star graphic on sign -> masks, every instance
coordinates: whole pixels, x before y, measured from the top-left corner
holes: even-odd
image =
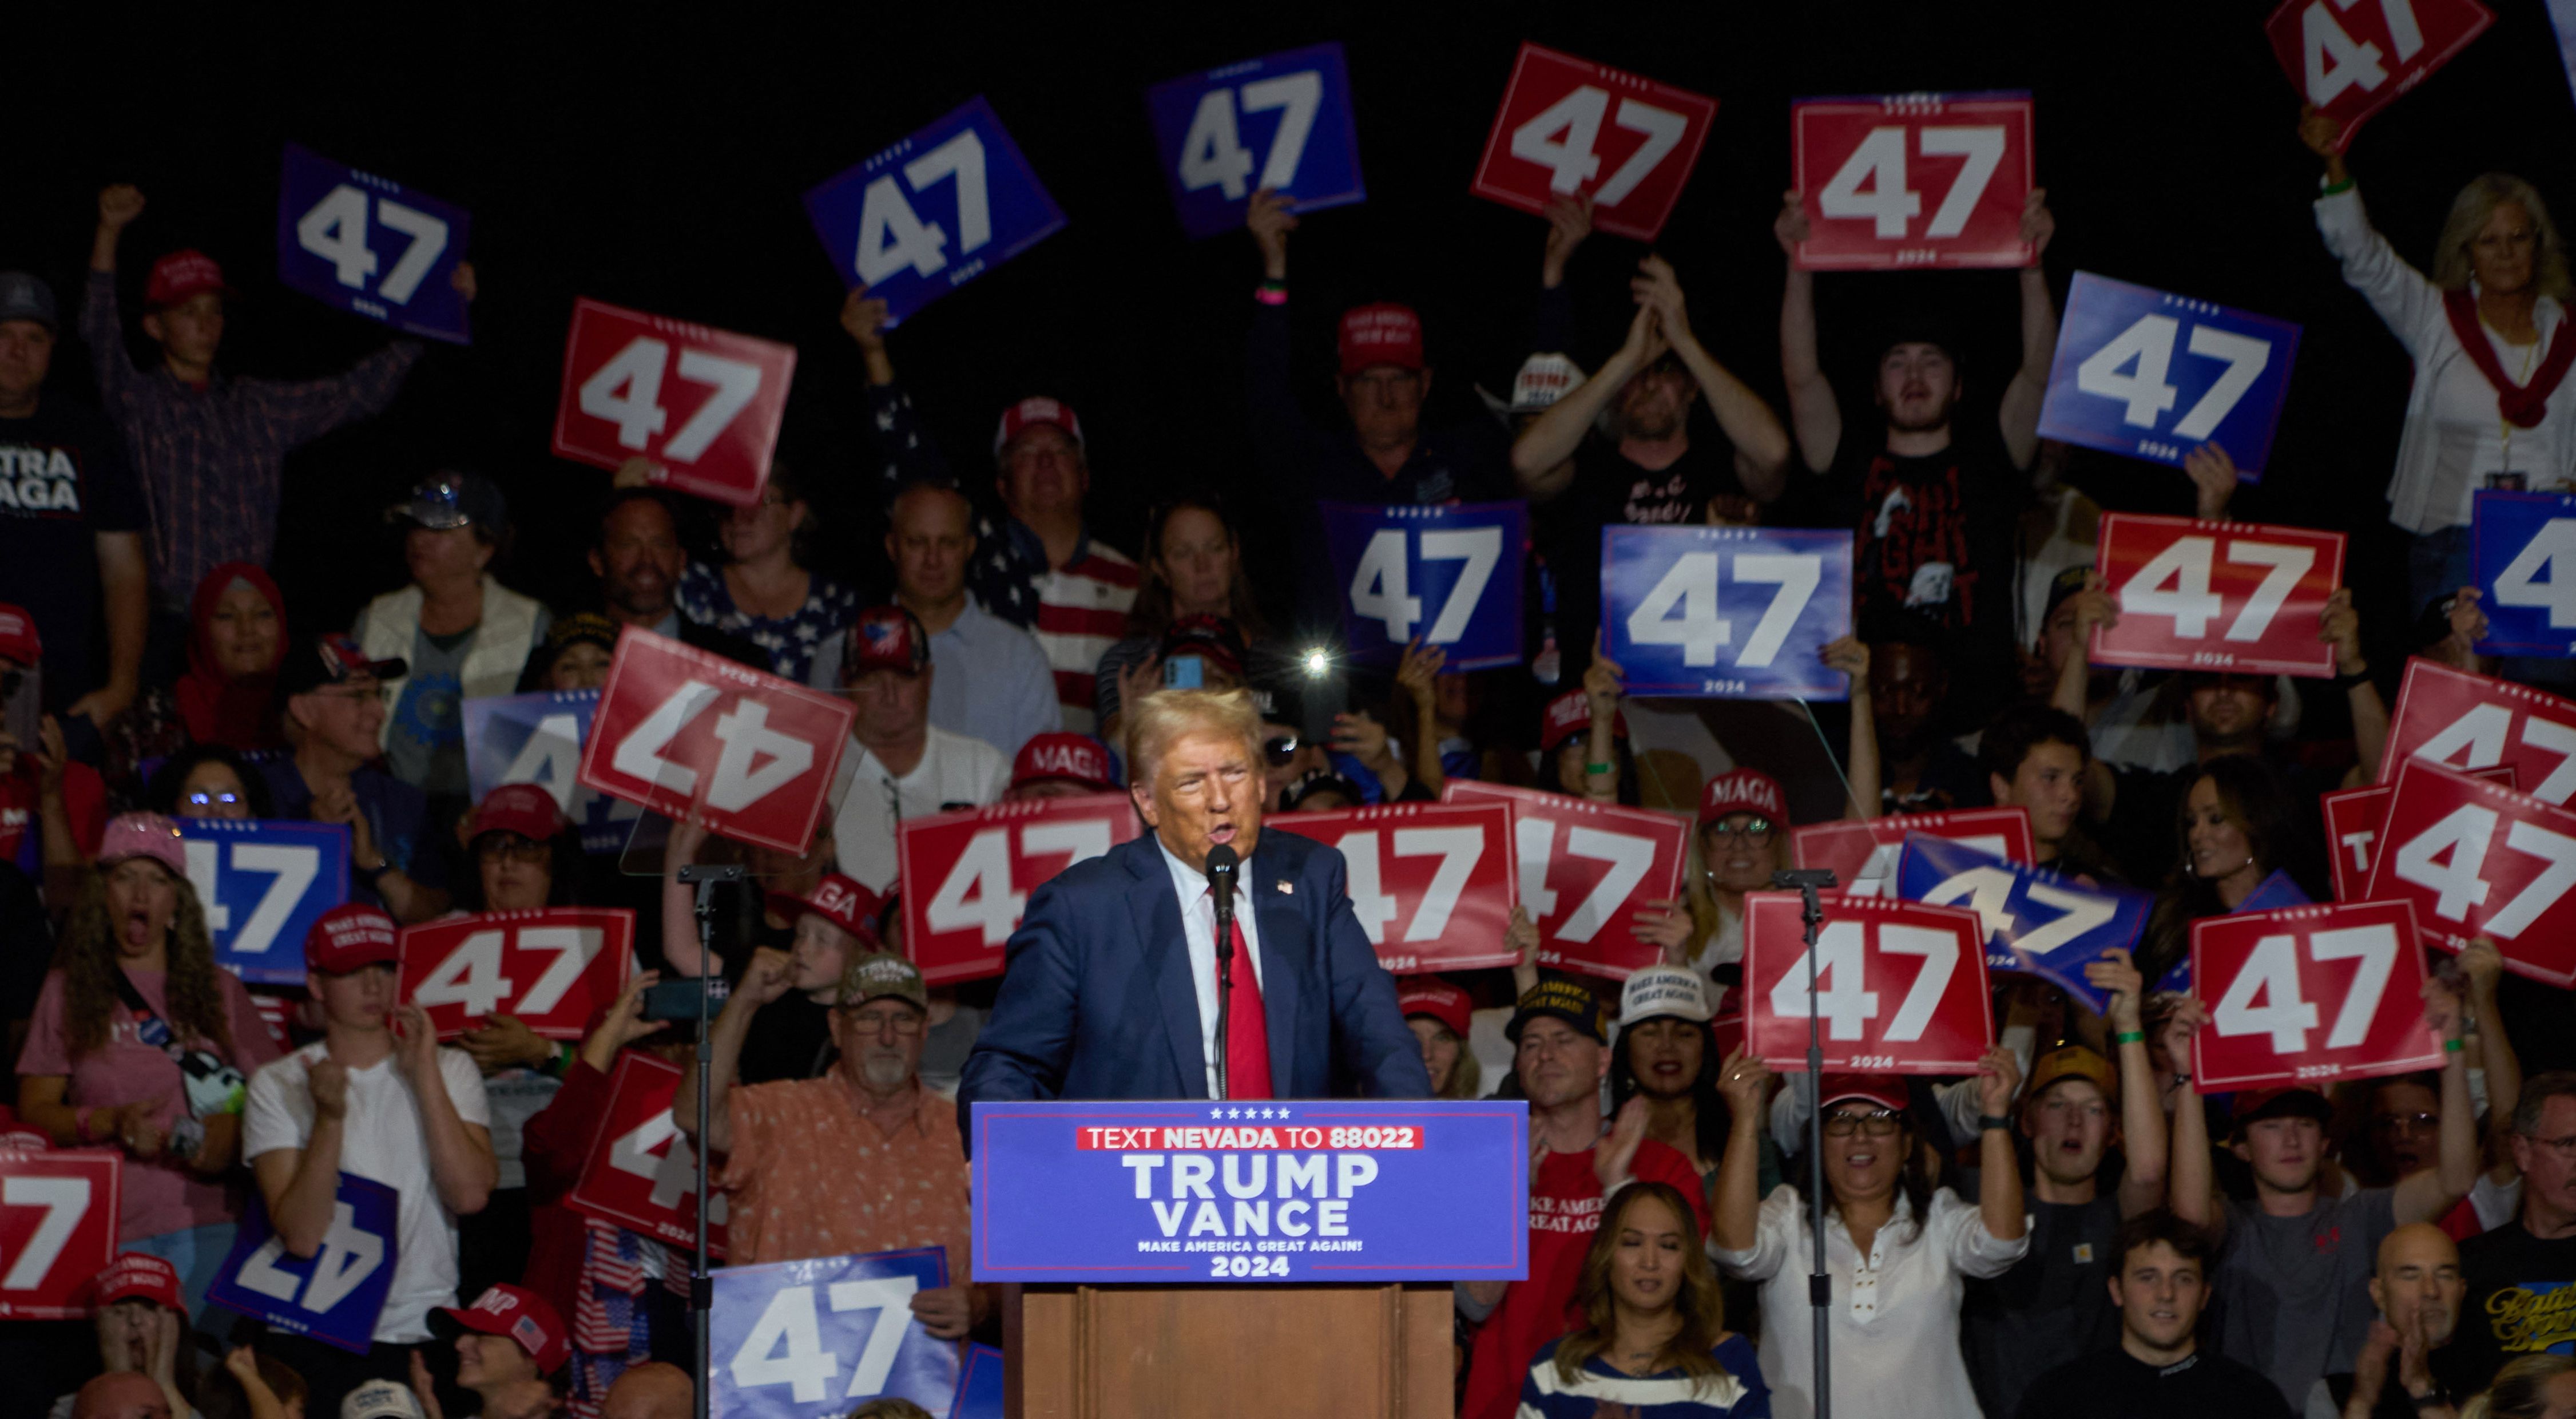
[[[1243,1110],[1239,1108],[1229,1109],[1228,1118],[1240,1118],[1243,1114]]]
[[[1223,1112],[1222,1108],[1211,1107],[1210,1114],[1211,1119],[1217,1119],[1223,1117]]]

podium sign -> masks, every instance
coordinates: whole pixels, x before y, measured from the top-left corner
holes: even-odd
[[[974,1280],[981,1282],[1079,1282],[1087,1285],[1237,1282],[1336,1283],[1525,1279],[1527,1272],[1529,1144],[1525,1102],[1325,1101],[974,1103],[971,1109]]]

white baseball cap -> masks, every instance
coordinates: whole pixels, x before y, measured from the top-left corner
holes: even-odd
[[[1624,983],[1619,1028],[1625,1029],[1653,1018],[1676,1018],[1704,1024],[1715,1016],[1708,995],[1708,982],[1694,970],[1672,965],[1654,965],[1634,972]]]
[[[392,1380],[374,1379],[349,1392],[343,1399],[340,1410],[341,1419],[424,1419],[423,1411],[416,1396],[407,1385]]]
[[[1542,412],[1586,381],[1584,371],[1568,356],[1554,351],[1531,354],[1517,372],[1507,413],[1514,415],[1530,415]]]

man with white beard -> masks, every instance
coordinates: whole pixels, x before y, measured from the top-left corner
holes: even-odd
[[[877,951],[851,959],[844,970],[830,1028],[840,1058],[822,1077],[734,1087],[734,1076],[750,1013],[726,1012],[710,1041],[714,1113],[701,1128],[694,1085],[685,1083],[673,1105],[677,1127],[727,1159],[716,1183],[730,1194],[727,1234],[728,1262],[733,1265],[942,1246],[953,1285],[915,1293],[910,1307],[929,1335],[956,1340],[993,1312],[994,1288],[965,1283],[971,1272],[968,1175],[955,1105],[923,1086],[918,1076],[929,1012],[927,991],[917,970],[900,956]],[[752,960],[736,993],[764,1005],[784,995],[792,983],[792,957],[765,950]]]

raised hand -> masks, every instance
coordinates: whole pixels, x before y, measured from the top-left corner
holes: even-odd
[[[2104,952],[2101,958],[2084,965],[2084,976],[2088,983],[2110,997],[2105,1018],[2116,1032],[2140,1031],[2144,979],[2127,948],[2113,948]]]
[[[882,350],[884,343],[883,333],[889,310],[887,300],[868,296],[866,286],[862,284],[847,293],[839,314],[840,325],[863,351]]]
[[[459,1042],[486,1077],[512,1067],[536,1067],[554,1054],[553,1044],[539,1036],[517,1017],[503,1014],[486,1016],[483,1026],[463,1033]]]
[[[1687,315],[1685,295],[1670,264],[1658,255],[1650,254],[1639,263],[1640,275],[1630,281],[1632,296],[1642,308],[1652,311],[1664,340],[1675,346],[1684,346],[1693,338]]]
[[[395,1008],[394,1015],[397,1037],[395,1052],[398,1068],[416,1082],[436,1070],[438,1045],[435,1030],[418,1003],[407,1002]]]
[[[911,1312],[927,1333],[937,1339],[952,1340],[964,1337],[970,1329],[972,1309],[969,1288],[963,1284],[918,1291],[910,1299]]]
[[[1427,645],[1418,637],[1407,646],[1396,674],[1396,682],[1408,692],[1420,707],[1428,707],[1435,697],[1435,679],[1445,663],[1445,651],[1439,645]]]
[[[1775,237],[1784,252],[1794,259],[1797,246],[1811,237],[1811,227],[1803,208],[1801,192],[1793,189],[1783,194],[1783,208],[1774,225]]]
[[[2047,194],[2045,188],[2033,188],[2026,196],[2020,221],[2020,238],[2033,246],[2029,266],[2037,267],[2043,254],[2054,235],[2056,221],[2046,202]]]
[[[1763,1061],[1739,1048],[1728,1055],[1722,1066],[1717,1088],[1734,1114],[1738,1119],[1758,1112],[1767,1104],[1772,1074]]]
[[[1869,647],[1855,635],[1846,634],[1822,647],[1819,654],[1820,661],[1830,669],[1845,673],[1849,679],[1850,692],[1855,696],[1867,697],[1870,656]]]
[[[1551,201],[1543,212],[1550,228],[1546,241],[1542,273],[1542,286],[1552,290],[1562,283],[1566,266],[1573,253],[1592,232],[1593,197],[1586,193],[1578,196],[1561,196]]]
[[[1586,694],[1591,718],[1596,723],[1606,723],[1615,715],[1624,692],[1622,686],[1625,670],[1602,652],[1599,635],[1596,630],[1593,658],[1583,677],[1583,688]]]
[[[1299,224],[1293,209],[1293,199],[1265,187],[1253,194],[1248,205],[1246,224],[1263,256],[1265,277],[1271,280],[1284,280],[1286,276],[1288,236]]]
[[[99,225],[114,230],[120,230],[140,216],[146,205],[145,195],[134,184],[115,184],[102,189],[98,201]]]
[[[2074,605],[2074,630],[2079,642],[2085,642],[2093,628],[2113,628],[2120,622],[2116,604],[2105,588],[2107,583],[2099,572],[2087,570],[2083,589],[2070,598]]]
[[[753,1006],[766,1005],[782,997],[790,987],[794,973],[794,959],[790,953],[773,948],[764,947],[757,950],[746,969],[737,995],[748,996]]]
[[[1637,939],[1655,944],[1661,948],[1661,960],[1667,965],[1688,966],[1693,925],[1686,903],[1679,899],[1652,900],[1632,915],[1632,929]]]
[[[2362,651],[2358,614],[2349,588],[2339,587],[2330,596],[2321,615],[2318,639],[2333,646],[2336,667],[2339,674],[2349,675],[2361,673],[2366,667]]]
[[[1594,1172],[1605,1197],[1634,1178],[1632,1168],[1637,1151],[1647,1135],[1650,1120],[1649,1105],[1643,1094],[1630,1097],[1617,1114],[1609,1132],[1595,1147],[1593,1157]]]
[[[2017,1059],[2010,1049],[1997,1045],[1986,1051],[1978,1065],[1978,1094],[1981,1115],[2001,1116],[2009,1113],[2022,1077]]]
[[[2239,482],[2238,469],[2225,449],[2214,443],[2205,443],[2187,453],[2183,468],[2195,487],[2195,515],[2204,520],[2222,520]]]

